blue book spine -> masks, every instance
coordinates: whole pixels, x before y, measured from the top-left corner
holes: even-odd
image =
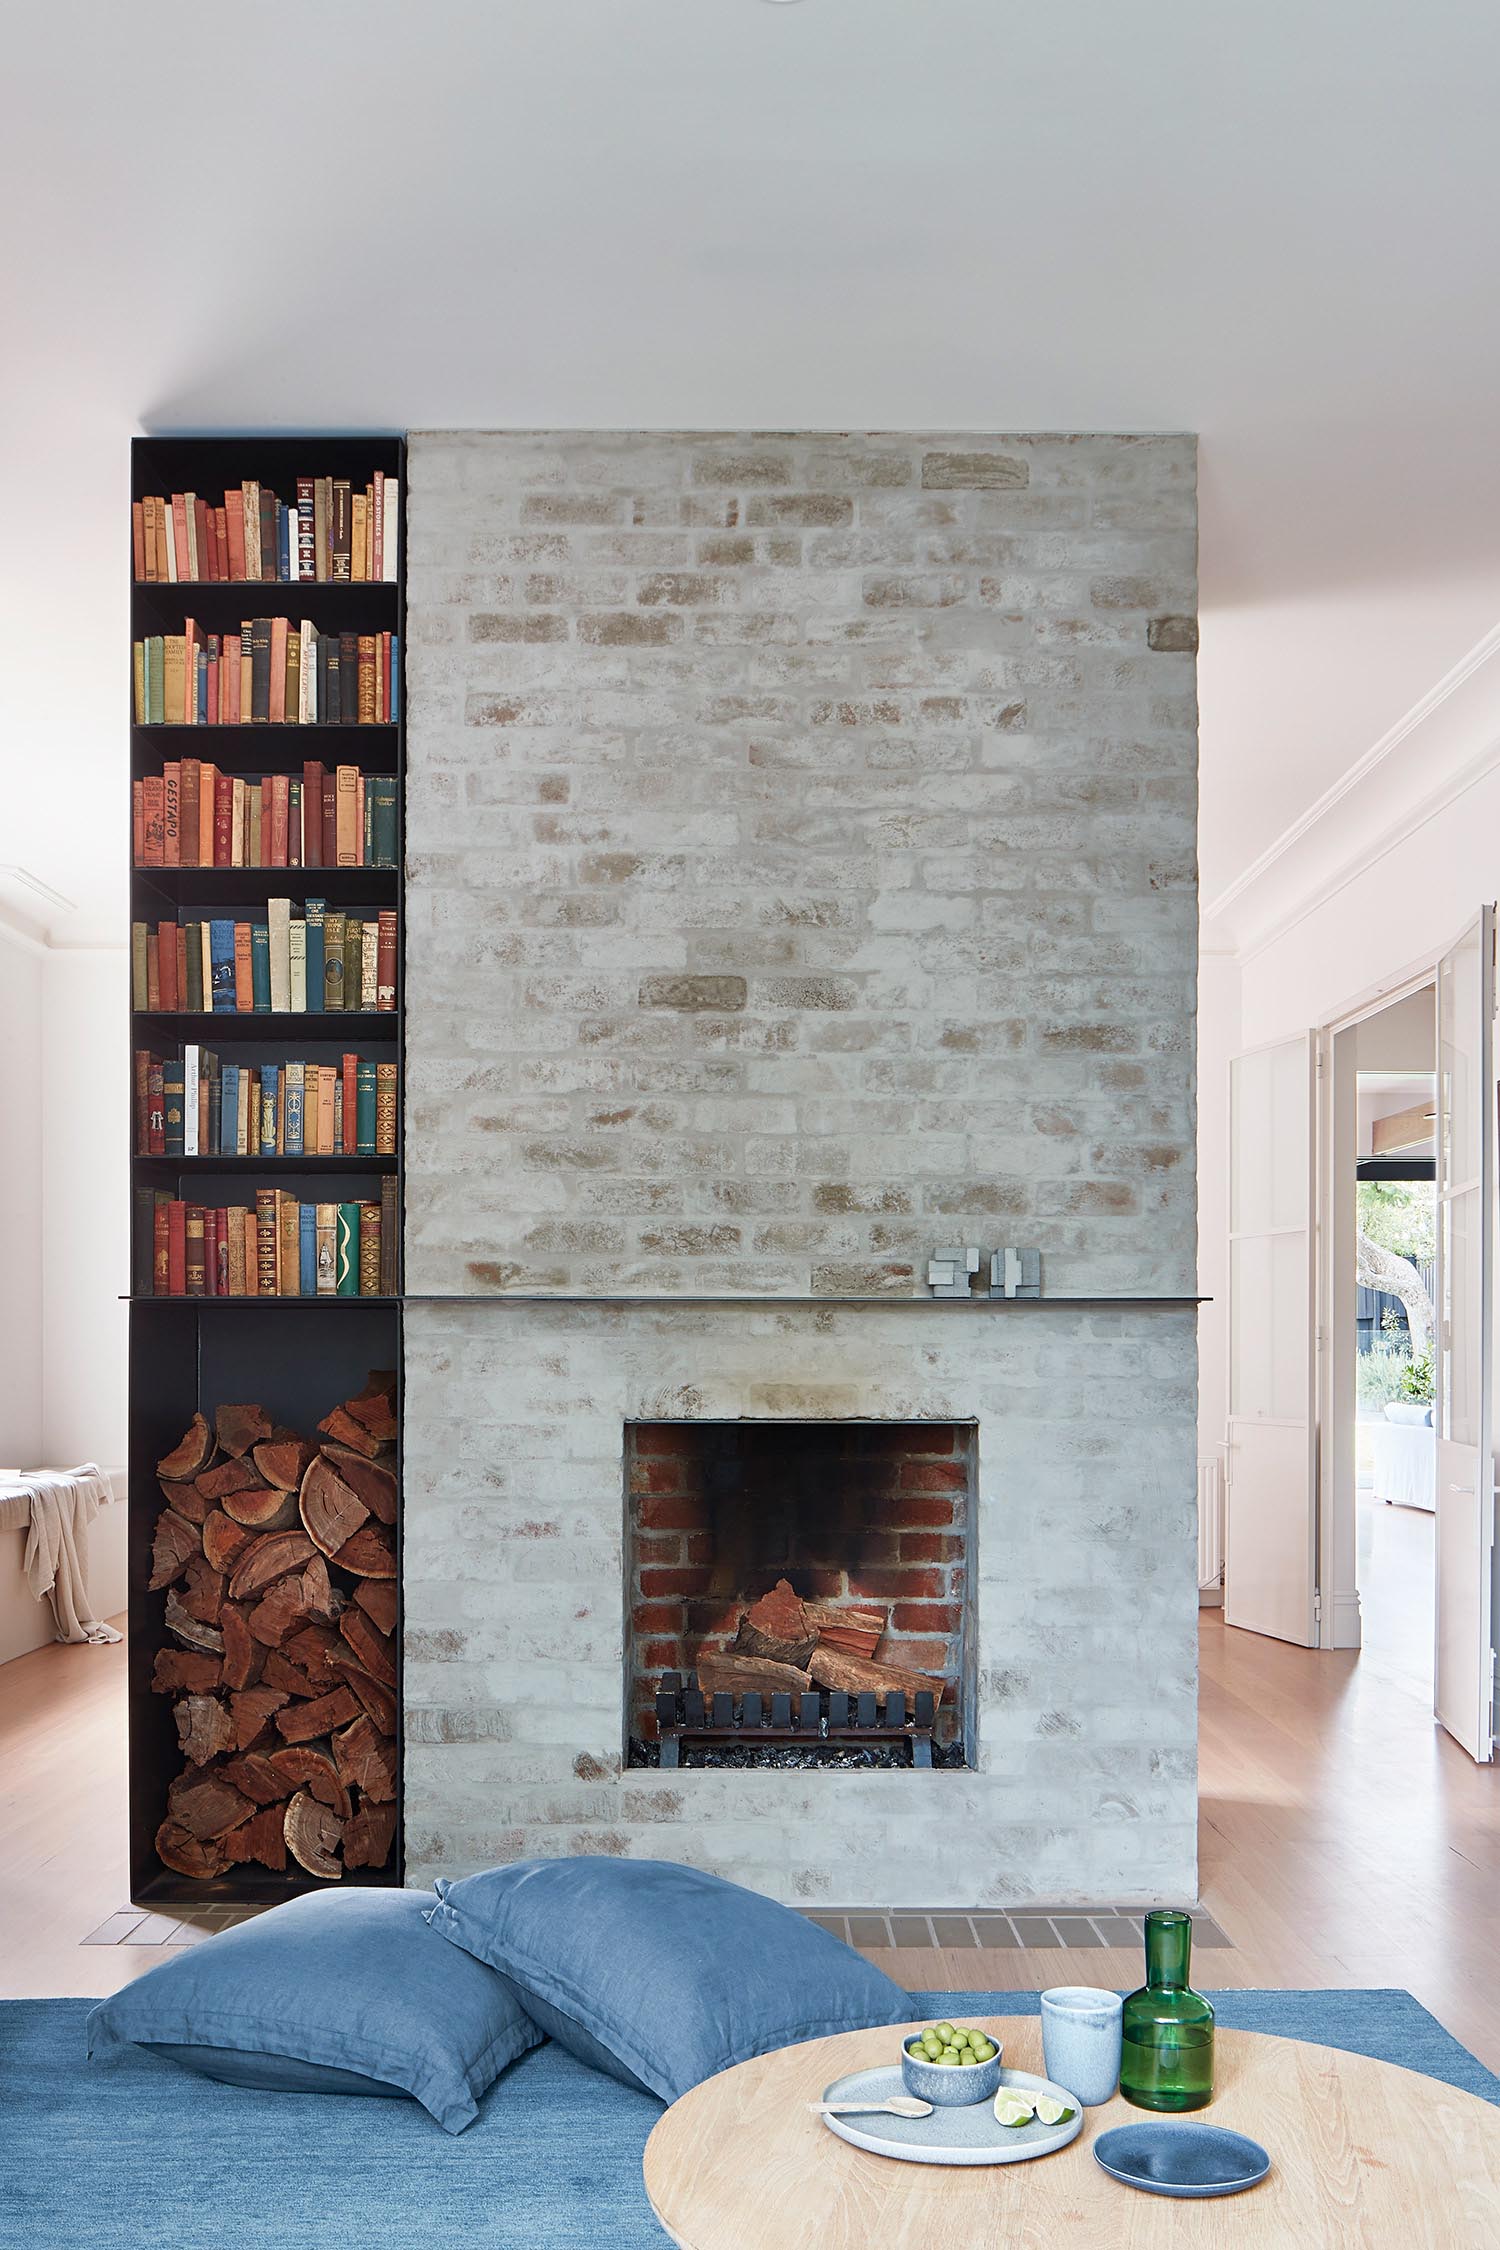
[[[199,725],[207,723],[207,703],[208,671],[206,650],[200,647],[195,650],[195,703]]]
[[[273,1063],[261,1065],[261,1113],[259,1123],[259,1154],[272,1157],[277,1153],[276,1140],[280,1066]]]
[[[290,1155],[303,1155],[303,1107],[304,1089],[302,1068],[288,1066],[285,1079],[284,1126],[284,1146],[281,1154]]]
[[[269,1012],[271,1004],[270,993],[269,931],[268,924],[256,923],[251,927],[251,955],[253,1008],[255,1012]]]
[[[302,1202],[299,1206],[299,1293],[305,1296],[315,1296],[317,1291],[316,1238],[316,1205]]]
[[[308,898],[305,903],[306,994],[308,1010],[320,1013],[324,1007],[325,952],[324,919],[327,902],[320,898]]]
[[[220,1151],[224,1156],[237,1154],[240,1066],[224,1063],[221,1072]]]
[[[211,1012],[235,1013],[235,926],[232,920],[212,919],[210,925]]]

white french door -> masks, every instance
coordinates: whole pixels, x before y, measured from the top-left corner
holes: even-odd
[[[1434,1418],[1437,1436],[1434,1710],[1439,1721],[1478,1762],[1493,1754],[1492,1565],[1495,1475],[1492,1434],[1492,1318],[1495,1180],[1494,991],[1494,908],[1486,907],[1438,964],[1436,1165],[1438,1302],[1434,1341]]]
[[[1308,1646],[1316,1645],[1317,1536],[1314,1174],[1317,1124],[1315,1043],[1308,1034],[1234,1059],[1230,1068],[1230,1374],[1224,1611],[1226,1623]]]

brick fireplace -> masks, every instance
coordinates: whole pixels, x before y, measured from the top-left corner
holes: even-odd
[[[836,1618],[843,1607],[873,1603],[886,1622],[877,1647],[881,1662],[930,1678],[940,1698],[936,1740],[971,1763],[964,1728],[973,1683],[965,1659],[971,1610],[970,1567],[977,1466],[973,1423],[702,1421],[631,1423],[625,1432],[628,1757],[656,1740],[655,1694],[663,1671],[690,1672],[703,1652],[730,1648],[747,1606],[782,1581]]]
[[[1196,1489],[1192,1022],[1196,966],[1195,445],[1179,436],[517,432],[414,434],[409,448],[404,1665],[408,1879],[537,1854],[596,1852],[680,1858],[789,1899],[918,1906],[1180,1898],[1195,1891]],[[732,1605],[767,1573],[888,1600],[891,1630],[950,1680],[962,1761],[929,1771],[633,1766],[651,1668],[723,1637]],[[927,1257],[967,1244],[1041,1250],[1043,1297],[1000,1307],[928,1297]],[[963,1479],[933,1491],[887,1476],[877,1433],[902,1470]],[[725,1501],[753,1499],[727,1544]]]

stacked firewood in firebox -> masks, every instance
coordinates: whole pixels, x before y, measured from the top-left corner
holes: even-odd
[[[916,1672],[875,1655],[887,1631],[888,1611],[861,1601],[803,1601],[785,1578],[741,1613],[734,1641],[723,1651],[701,1648],[694,1667],[703,1694],[802,1693],[817,1688],[856,1695],[870,1691],[882,1700],[894,1691],[904,1694],[910,1711],[918,1691],[930,1692],[937,1708],[945,1684],[942,1678]]]
[[[189,1878],[210,1879],[245,1861],[284,1871],[288,1854],[311,1875],[334,1881],[346,1870],[386,1865],[396,1826],[396,1510],[394,1376],[379,1372],[319,1424],[315,1439],[278,1425],[258,1404],[220,1405],[211,1423],[198,1413],[178,1445],[156,1465],[165,1504],[155,1526],[149,1587],[164,1590],[167,1643],[156,1651],[153,1688],[172,1697],[184,1771],[171,1783],[155,1849],[165,1866]]]

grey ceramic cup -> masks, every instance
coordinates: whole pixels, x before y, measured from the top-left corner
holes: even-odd
[[[1096,2106],[1112,2098],[1118,2087],[1122,2040],[1122,1998],[1109,1990],[1079,1987],[1061,1987],[1042,1992],[1040,2003],[1046,2076],[1073,2095],[1086,2107]]]

